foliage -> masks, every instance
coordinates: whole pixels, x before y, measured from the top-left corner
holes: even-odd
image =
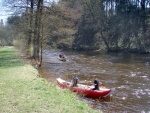
[[[24,22],[26,22],[25,20],[25,16],[20,16],[22,17],[18,16],[10,16],[9,18],[8,16],[7,22],[7,26],[6,26],[9,32],[9,36],[12,40],[12,44],[20,49],[23,49],[21,50],[26,51],[27,40],[26,39],[27,35],[26,35],[28,32],[26,28],[27,28],[27,24]]]
[[[42,48],[48,46],[63,49],[71,48],[81,50],[90,50],[105,49],[108,51],[125,51],[146,53],[150,52],[150,37],[149,28],[150,30],[149,21],[149,0],[141,0],[143,1],[136,0],[62,0],[57,3],[55,2],[47,3],[47,6],[44,6],[44,0],[38,0],[36,1],[32,0],[27,0],[23,1],[20,1],[21,6],[18,8],[25,8],[24,13],[19,16],[12,16],[8,18],[9,40],[11,36],[11,43],[14,38],[15,39],[15,43],[19,48],[19,44],[25,47],[21,47],[33,58],[35,58],[38,64],[41,64],[42,54]],[[13,2],[16,3],[16,1]]]
[[[4,26],[0,26],[0,46],[11,46],[12,44],[12,40],[9,35],[8,28]]]
[[[61,47],[66,46],[65,45],[70,48],[72,45],[74,37],[74,35],[76,32],[77,27],[78,19],[80,19],[81,11],[82,10],[80,5],[77,5],[79,0],[73,0],[71,1],[61,1],[57,4],[53,4],[52,6],[48,8],[44,14],[47,19],[45,20],[44,18],[44,31],[47,31],[47,35],[48,34],[46,39],[45,42],[46,43],[51,46],[56,47]],[[66,43],[67,42],[64,40],[70,41]],[[63,45],[63,46],[60,45],[64,44]]]
[[[126,0],[122,1],[118,0],[114,1],[115,0],[87,0],[86,3],[84,10],[84,13],[79,26],[81,25],[81,30],[80,28],[76,39],[79,44],[77,46],[82,44],[83,43],[87,45],[89,45],[90,43],[86,44],[86,43],[82,41],[82,39],[85,41],[90,39],[92,44],[97,42],[92,41],[95,37],[93,36],[98,33],[100,33],[99,38],[101,38],[106,47],[107,51],[124,51],[122,50],[129,51],[136,51],[134,50],[141,52],[149,52],[150,50],[149,46],[148,46],[150,41],[146,32],[148,31],[148,24],[149,12],[148,14],[149,9],[148,5],[149,1],[147,0],[140,1],[136,0]],[[86,34],[88,35],[89,31],[95,31],[92,36],[87,37]]]

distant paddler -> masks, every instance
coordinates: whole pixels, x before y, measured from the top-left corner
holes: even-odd
[[[58,59],[61,61],[66,61],[66,58],[64,54],[60,54]]]

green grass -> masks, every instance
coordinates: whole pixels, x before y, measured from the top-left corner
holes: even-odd
[[[87,103],[82,101],[78,100],[75,94],[68,91],[60,88],[56,85],[53,83],[48,83],[45,79],[38,77],[38,71],[30,65],[25,63],[17,53],[15,49],[12,47],[2,47],[4,48],[0,48],[0,113],[98,113],[101,111],[95,110],[94,110],[87,105]]]

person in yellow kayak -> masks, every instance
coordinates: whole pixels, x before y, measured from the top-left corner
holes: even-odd
[[[60,58],[65,58],[65,55],[64,54],[60,54],[59,57]]]
[[[59,56],[59,60],[64,61],[66,61],[66,58],[64,54],[60,54]]]

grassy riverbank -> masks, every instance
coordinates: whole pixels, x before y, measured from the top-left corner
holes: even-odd
[[[52,113],[98,113],[101,111],[94,110],[89,107],[86,103],[79,100],[77,98],[74,93],[71,93],[67,90],[61,89],[54,84],[52,83],[47,83],[47,81],[46,80],[39,77],[38,78],[38,74],[37,70],[30,65],[24,62],[13,47],[2,47],[4,48],[0,48],[0,113]]]

